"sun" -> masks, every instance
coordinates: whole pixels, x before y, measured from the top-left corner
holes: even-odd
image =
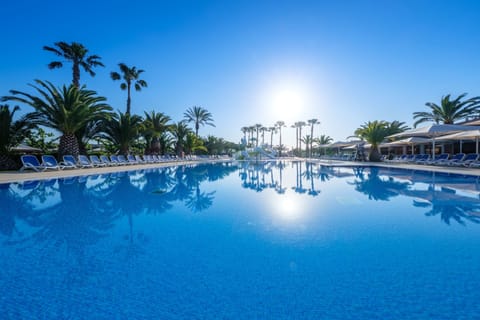
[[[298,83],[283,83],[272,86],[269,91],[266,99],[270,116],[274,119],[290,122],[301,120],[306,117],[309,101],[309,96],[307,90]]]

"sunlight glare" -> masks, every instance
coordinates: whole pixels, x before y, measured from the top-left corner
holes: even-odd
[[[266,110],[268,113],[269,118],[289,122],[301,120],[308,117],[311,112],[309,109],[311,103],[310,95],[308,91],[308,86],[304,83],[300,81],[280,81],[273,84],[266,90],[263,105],[267,106]]]
[[[282,195],[281,197],[274,202],[274,206],[273,211],[276,217],[280,218],[281,220],[288,221],[294,221],[302,219],[302,208],[300,202],[296,201],[291,197],[286,195]]]

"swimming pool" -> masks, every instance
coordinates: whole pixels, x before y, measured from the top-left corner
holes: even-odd
[[[472,319],[480,315],[480,249],[480,186],[478,178],[418,171],[370,167],[328,167],[306,162],[225,162],[134,171],[83,177],[0,185],[0,307],[2,319]]]

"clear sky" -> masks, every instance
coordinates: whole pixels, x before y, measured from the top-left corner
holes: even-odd
[[[269,127],[280,119],[290,125],[297,121],[316,118],[322,123],[315,127],[315,136],[326,134],[337,140],[343,140],[362,124],[370,120],[404,121],[411,127],[413,111],[426,111],[425,102],[437,102],[446,94],[458,95],[467,91],[469,98],[480,93],[480,1],[447,0],[309,1],[250,1],[246,0],[202,1],[56,1],[19,0],[2,2],[0,66],[0,95],[6,95],[10,89],[29,91],[28,83],[36,79],[48,80],[57,85],[70,84],[72,68],[67,64],[61,69],[49,70],[46,65],[57,58],[52,53],[42,50],[43,45],[53,46],[56,41],[81,42],[94,54],[100,55],[106,67],[96,69],[97,75],[93,78],[85,73],[81,74],[81,83],[107,97],[111,106],[124,112],[126,107],[126,93],[109,76],[119,62],[145,70],[143,77],[150,87],[132,93],[132,113],[154,110],[168,114],[175,122],[181,120],[186,109],[196,104],[212,112],[216,127],[202,127],[199,132],[203,136],[210,134],[238,143],[242,135],[240,128],[258,123]],[[294,129],[286,128],[284,138],[288,144],[293,145]],[[29,107],[22,105],[22,112],[30,111]]]

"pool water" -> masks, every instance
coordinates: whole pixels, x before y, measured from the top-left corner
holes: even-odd
[[[241,162],[191,165],[82,177],[0,185],[0,319],[475,319],[480,313],[480,183],[477,177],[371,167],[330,167],[308,162]]]

